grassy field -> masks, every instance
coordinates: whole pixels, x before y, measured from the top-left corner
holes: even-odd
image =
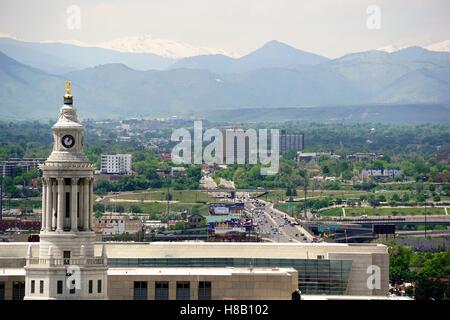
[[[182,203],[214,202],[216,199],[208,195],[208,193],[197,190],[171,190],[170,192],[172,196],[172,201],[178,201]],[[157,190],[128,193],[124,193],[116,195],[109,195],[106,197],[113,199],[118,199],[119,202],[121,199],[128,200],[135,200],[139,201],[152,200],[165,201],[166,199],[167,189],[159,189]]]
[[[17,209],[27,207],[25,208],[40,209],[41,207],[41,199],[39,198],[31,198],[27,199],[23,199],[19,200],[14,199],[14,200],[3,199],[3,209]]]
[[[328,210],[320,212],[321,216],[342,216],[342,208],[333,208]]]
[[[371,193],[365,191],[347,190],[308,190],[307,193],[308,198],[311,197],[339,197],[343,199],[358,199],[362,195],[367,195]],[[274,202],[275,201],[284,201],[286,198],[286,189],[279,189],[275,190],[269,192],[268,194],[261,197],[262,200],[266,200]],[[304,194],[303,190],[299,189],[297,191],[297,195],[292,198],[303,198]]]
[[[125,210],[125,212],[130,212],[130,208],[132,205],[140,208],[143,213],[150,214],[154,213],[157,214],[165,214],[167,211],[167,203],[140,203],[118,202],[114,205],[121,205]],[[190,212],[196,212],[205,215],[208,213],[208,206],[204,204],[193,204],[175,203],[171,203],[170,206],[170,213],[181,212],[186,209]],[[114,209],[114,206],[111,207]]]

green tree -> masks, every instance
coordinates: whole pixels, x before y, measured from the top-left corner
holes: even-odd
[[[413,251],[411,249],[399,244],[395,244],[389,248],[390,263],[390,267],[389,272],[391,281],[395,283],[400,283],[406,280],[410,279],[411,274],[409,269],[411,261],[413,255]]]

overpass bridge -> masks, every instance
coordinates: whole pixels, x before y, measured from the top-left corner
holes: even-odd
[[[444,215],[435,215],[425,216],[408,216],[392,218],[340,218],[329,220],[321,220],[321,222],[336,223],[343,223],[365,225],[387,224],[404,225],[426,224],[435,225],[450,225],[450,216]]]

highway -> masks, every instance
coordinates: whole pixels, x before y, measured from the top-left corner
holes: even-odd
[[[274,242],[312,242],[312,235],[307,234],[300,226],[291,225],[288,221],[296,221],[285,213],[278,210],[274,209],[272,204],[259,200],[253,200],[247,203],[248,208],[250,209],[250,213],[254,220],[258,225],[257,233],[258,231],[264,239]]]

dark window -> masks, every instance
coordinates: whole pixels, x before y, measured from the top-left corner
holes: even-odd
[[[93,280],[89,280],[89,294],[92,294],[93,292]]]
[[[70,294],[75,294],[76,287],[75,286],[75,280],[72,280],[71,283],[71,287],[69,291]]]
[[[69,251],[64,251],[63,253],[64,263],[65,265],[70,264],[70,262],[71,252]]]
[[[147,289],[148,285],[147,282],[141,281],[135,281],[134,284],[134,300],[147,300]]]
[[[98,280],[97,283],[97,293],[101,293],[102,291],[102,280]]]
[[[63,281],[59,280],[57,282],[57,294],[63,294]]]
[[[25,295],[25,283],[23,282],[13,282],[13,286],[12,299],[15,300],[23,300],[23,299]]]
[[[35,292],[35,280],[31,280],[31,293],[34,294]]]
[[[0,300],[5,300],[5,284],[4,282],[0,282]]]
[[[168,300],[169,298],[169,283],[167,282],[156,282],[155,285],[155,300]]]
[[[199,282],[198,291],[198,300],[211,300],[211,282],[207,281],[201,281]]]
[[[185,281],[181,282],[177,282],[176,285],[176,300],[189,300],[190,298],[190,283],[188,282],[183,282]]]
[[[70,193],[68,192],[66,192],[65,197],[65,217],[68,218],[70,217],[70,203],[71,205],[70,197]]]
[[[39,293],[42,294],[44,293],[44,281],[42,280],[40,280],[40,284]]]

